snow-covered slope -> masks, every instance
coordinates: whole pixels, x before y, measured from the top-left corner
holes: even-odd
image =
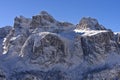
[[[3,37],[2,38],[0,45],[2,50],[0,50],[1,51],[0,60],[0,79],[3,80],[57,80],[96,80],[96,79],[100,80],[105,79],[109,80],[111,79],[113,80],[120,79],[119,73],[120,73],[119,63],[120,57],[119,52],[120,44],[119,36],[120,37],[119,33],[115,34],[110,30],[100,25],[96,19],[88,17],[84,18],[83,17],[78,25],[74,25],[68,22],[62,22],[58,21],[45,11],[42,11],[40,14],[36,15],[31,18],[26,18],[22,16],[18,17],[15,18],[14,25],[15,26],[8,30],[10,30],[8,34]]]

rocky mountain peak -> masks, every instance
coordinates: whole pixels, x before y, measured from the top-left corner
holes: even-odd
[[[100,25],[96,19],[89,17],[83,17],[80,21],[80,22],[77,26],[78,29],[87,30],[105,30],[105,28],[101,25]]]
[[[45,26],[48,26],[52,24],[55,24],[56,20],[49,14],[45,11],[42,11],[39,15],[33,16],[32,19],[31,25],[33,28]]]
[[[46,11],[42,11],[41,10],[40,15],[51,15]]]

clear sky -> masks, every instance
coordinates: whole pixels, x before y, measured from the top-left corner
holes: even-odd
[[[26,17],[32,17],[32,16],[37,14],[41,11],[44,10],[51,14],[52,16],[58,20],[63,21],[67,21],[75,24],[79,23],[80,19],[85,16],[86,17],[90,16],[91,17],[96,18],[99,22],[99,23],[103,25],[107,28],[109,28],[113,30],[114,31],[120,31],[120,0],[0,0],[0,25],[1,27],[7,25],[13,25],[14,19],[17,16],[22,15]]]

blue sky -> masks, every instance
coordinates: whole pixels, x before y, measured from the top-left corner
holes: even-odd
[[[44,10],[51,14],[54,17],[58,20],[62,21],[66,21],[71,22],[75,24],[79,23],[80,19],[85,16],[86,17],[90,16],[91,17],[96,18],[99,22],[99,23],[103,25],[107,28],[109,28],[116,32],[120,31],[120,0],[0,0],[0,25],[1,27],[7,25],[13,25],[14,19],[17,16],[22,15],[26,17],[32,17],[34,15],[39,14],[40,11]]]

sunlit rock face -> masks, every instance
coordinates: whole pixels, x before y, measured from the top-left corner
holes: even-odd
[[[77,25],[67,22],[61,22],[55,19],[55,18],[45,11],[43,11],[38,14],[39,15],[35,15],[31,18],[26,18],[22,16],[18,17],[15,18],[14,25],[13,27],[8,27],[0,28],[0,54],[1,52],[0,59],[0,79],[3,80],[85,80],[108,79],[106,80],[115,79],[120,79],[119,73],[120,55],[119,56],[120,42],[119,37],[120,37],[119,33],[115,33],[99,24],[97,20],[93,18],[89,17],[85,17],[81,19],[79,24]]]
[[[84,17],[84,19],[83,17],[77,27],[78,29],[87,30],[105,30],[104,26],[100,25],[96,19],[89,17]]]

